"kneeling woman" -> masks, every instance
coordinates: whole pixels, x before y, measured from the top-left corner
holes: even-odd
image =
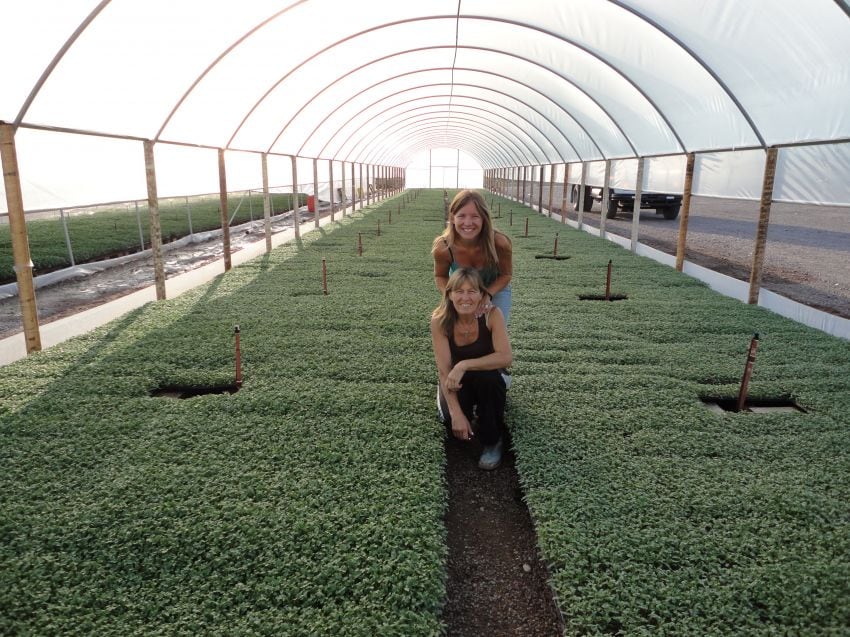
[[[481,469],[494,469],[501,463],[506,388],[500,370],[509,366],[513,359],[503,313],[497,308],[477,318],[477,309],[486,289],[478,272],[471,268],[460,268],[449,277],[440,305],[433,312],[430,326],[440,386],[448,408],[453,436],[461,440],[469,440],[473,435],[471,422],[474,406],[478,423],[477,434],[484,448],[479,463]]]

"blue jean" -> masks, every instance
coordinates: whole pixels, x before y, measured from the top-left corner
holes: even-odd
[[[506,325],[508,324],[512,301],[512,293],[510,282],[507,286],[495,294],[492,298],[492,303],[501,310],[504,316]]]

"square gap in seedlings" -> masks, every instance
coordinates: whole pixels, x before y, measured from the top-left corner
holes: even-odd
[[[788,397],[781,398],[746,399],[742,412],[747,413],[808,413],[807,410]],[[738,413],[738,399],[725,397],[699,397],[706,408],[715,413],[721,414],[732,413]]]
[[[149,395],[152,397],[172,399],[187,399],[203,395],[218,394],[234,394],[240,389],[235,383],[230,385],[209,387],[187,386],[174,385],[164,386],[151,390]]]

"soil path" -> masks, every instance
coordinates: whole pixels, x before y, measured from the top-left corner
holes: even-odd
[[[449,493],[449,507],[445,517],[449,553],[448,566],[447,601],[442,614],[450,637],[500,637],[505,636],[554,637],[564,634],[561,617],[548,584],[548,572],[539,557],[534,529],[518,483],[512,451],[506,450],[501,467],[493,471],[482,471],[477,466],[481,444],[460,442],[448,434],[445,446],[447,459],[446,474]]]

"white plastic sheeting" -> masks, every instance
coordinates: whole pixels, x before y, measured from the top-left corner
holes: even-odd
[[[26,206],[61,205],[66,195],[65,182],[76,184],[75,203],[111,199],[121,186],[138,196],[140,151],[123,150],[143,140],[406,167],[425,148],[460,148],[485,168],[651,157],[646,184],[649,189],[682,190],[676,172],[685,152],[716,153],[698,162],[698,184],[702,194],[754,197],[750,176],[740,180],[737,167],[751,158],[718,152],[781,146],[778,197],[847,204],[847,147],[850,131],[850,9],[844,0],[559,0],[423,0],[418,2],[315,0],[246,0],[242,2],[195,0],[31,0],[4,5],[0,51],[3,68],[0,119],[17,125]],[[106,153],[87,151],[66,132],[129,138]],[[234,159],[234,183],[260,183],[258,171],[239,176]],[[54,166],[76,146],[76,160]],[[791,146],[824,143],[836,144],[799,150]]]

